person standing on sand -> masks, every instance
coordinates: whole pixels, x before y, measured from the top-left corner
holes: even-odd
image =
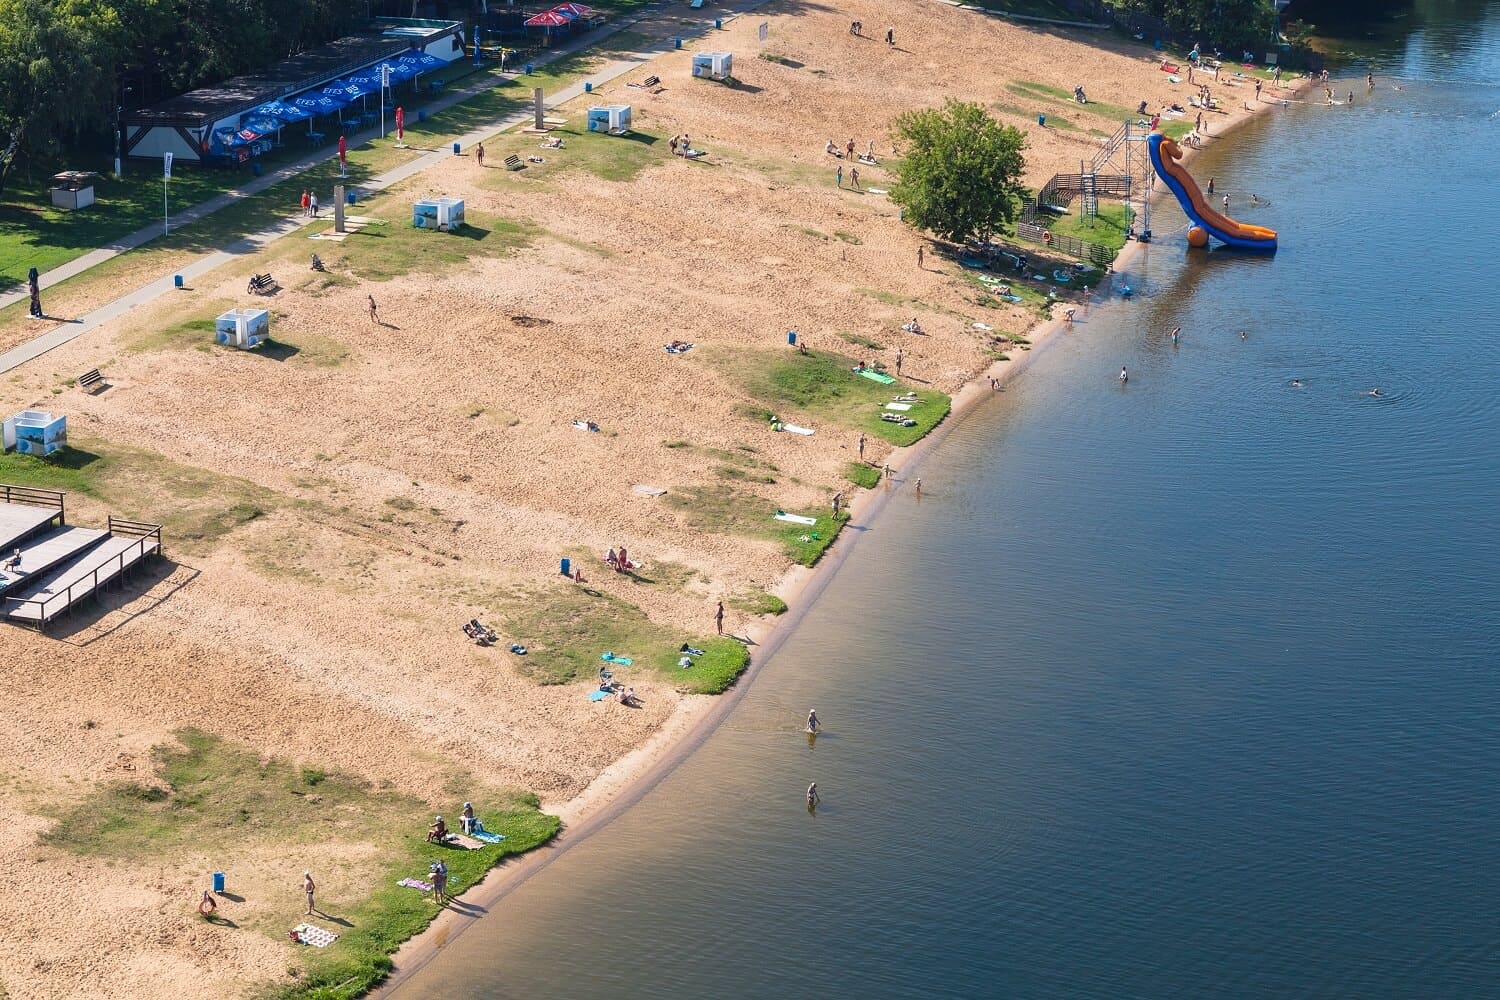
[[[863,462],[866,442],[866,436],[862,431],[859,436],[857,445],[858,449],[858,457]]]
[[[314,905],[315,885],[313,878],[309,870],[304,872],[303,890],[305,894],[307,906],[306,915],[314,915],[315,909]]]
[[[899,348],[895,360],[895,371],[897,376],[900,376],[904,358],[904,354],[902,349]]]
[[[720,635],[724,635],[723,626],[725,611],[723,601],[719,600],[716,607],[715,617],[717,633]]]
[[[851,167],[851,186],[857,189],[860,187],[859,180],[859,172],[857,167]]]
[[[920,270],[924,267],[924,248],[919,245],[917,249],[917,264]]]
[[[894,27],[888,27],[886,34],[886,41],[888,46],[895,47],[894,34]]]
[[[1254,87],[1257,101],[1259,101],[1263,85],[1263,81],[1257,77]]]
[[[481,142],[476,144],[476,163],[479,168],[483,168],[484,164],[484,157],[485,153],[483,143]]]
[[[837,168],[836,173],[836,185],[840,188],[842,187],[843,175],[843,167],[841,163]]]
[[[373,322],[379,323],[377,311],[377,306],[372,294],[368,295],[368,302],[370,317]]]

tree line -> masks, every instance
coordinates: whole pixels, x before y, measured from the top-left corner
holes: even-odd
[[[0,0],[0,195],[13,167],[24,158],[50,163],[65,152],[109,139],[118,106],[135,107],[264,66],[350,32],[371,10],[368,0]]]

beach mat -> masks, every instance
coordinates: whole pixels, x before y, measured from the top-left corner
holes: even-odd
[[[787,432],[804,436],[811,436],[815,434],[814,429],[783,423],[780,430]]]
[[[894,377],[867,369],[858,373],[861,376],[878,383],[885,385],[893,384],[896,380]]]
[[[450,834],[448,839],[449,843],[456,844],[467,850],[477,850],[483,848],[483,843],[473,837],[458,833]]]
[[[592,702],[596,702],[601,701],[609,697],[609,692],[597,689],[595,689],[588,694],[588,699]]]
[[[639,495],[650,497],[655,497],[664,495],[667,491],[663,488],[647,484],[638,484],[632,487],[633,492]]]
[[[815,518],[792,514],[787,513],[779,510],[774,516],[777,520],[804,525],[812,526],[816,524]]]
[[[476,831],[473,836],[483,842],[489,844],[497,844],[504,840],[506,836],[486,831]]]
[[[885,410],[900,411],[909,411],[912,407],[912,403],[896,402],[890,402],[885,405]]]
[[[294,928],[301,943],[320,948],[326,947],[338,939],[339,935],[303,922]]]
[[[415,889],[425,892],[431,891],[434,888],[432,883],[412,878],[405,878],[397,882],[397,886]]]
[[[606,652],[600,656],[601,661],[626,666],[633,665],[633,659],[626,657],[617,656],[611,652]]]

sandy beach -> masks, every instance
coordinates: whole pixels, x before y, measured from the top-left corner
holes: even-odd
[[[1084,311],[1069,332],[1031,308],[983,305],[963,271],[905,225],[884,196],[835,186],[826,140],[892,155],[889,119],[951,95],[981,101],[1029,134],[1028,183],[1074,168],[1115,127],[1084,109],[1016,94],[1018,80],[1123,106],[1187,101],[1149,50],[1088,31],[1024,26],[945,6],[864,2],[844,11],[786,11],[773,4],[727,23],[711,47],[735,51],[735,88],[690,79],[688,48],[641,66],[666,84],[657,94],[615,82],[553,113],[570,121],[564,149],[541,149],[539,136],[498,136],[483,167],[460,155],[359,209],[382,223],[341,243],[289,238],[20,368],[0,389],[7,412],[33,405],[68,413],[73,446],[99,458],[69,495],[70,523],[102,524],[107,514],[164,522],[169,561],[156,577],[41,636],[7,627],[0,803],[0,902],[14,929],[0,945],[0,981],[13,997],[244,994],[288,978],[300,871],[315,867],[332,902],[359,897],[383,869],[376,846],[333,825],[312,843],[248,836],[235,847],[84,855],[45,842],[60,817],[117,781],[158,784],[151,751],[192,726],[261,756],[347,775],[434,812],[529,791],[566,824],[562,845],[597,828],[699,740],[735,697],[692,694],[666,672],[638,667],[623,674],[643,700],[638,710],[585,698],[593,679],[551,655],[603,614],[626,634],[694,642],[713,637],[715,602],[729,602],[726,630],[751,640],[753,671],[838,562],[839,545],[817,570],[792,567],[781,544],[754,527],[776,510],[825,510],[835,490],[850,495],[855,520],[872,517],[887,490],[901,490],[942,431],[905,450],[871,438],[865,458],[896,470],[890,485],[864,492],[844,480],[860,432],[827,410],[799,412],[768,396],[796,328],[817,354],[892,364],[898,349],[917,390],[950,394],[958,418],[1059,336],[1087,336]],[[272,270],[285,287],[271,300],[274,355],[213,349],[202,323],[247,298],[247,275]],[[437,194],[464,198],[479,239],[410,232],[410,201]],[[617,150],[575,133],[591,104],[632,103],[642,141]],[[233,871],[236,929],[203,924],[192,909],[209,871]],[[488,906],[552,848],[498,871],[470,896]],[[794,609],[782,620],[735,609],[768,591]],[[475,616],[501,632],[496,647],[475,647],[458,627]],[[667,137],[686,133],[710,155],[698,163],[667,155]],[[624,545],[643,566],[634,576],[611,572],[599,555]],[[977,322],[1031,341],[1001,360]],[[68,381],[90,367],[105,369],[112,387],[88,396]],[[812,437],[770,432],[765,409],[818,432]],[[35,888],[40,878],[76,905],[60,909]],[[511,172],[500,163],[509,151],[543,160]],[[582,586],[558,575],[564,556],[583,567]],[[1248,115],[1215,115],[1210,142]],[[879,165],[862,172],[865,190],[893,179]],[[419,962],[432,937],[416,940],[397,964]],[[448,913],[434,931],[450,935],[466,918]],[[1075,125],[1038,129],[1036,111]],[[1249,87],[1220,91],[1233,110]],[[661,348],[676,339],[696,345],[678,356]],[[330,273],[307,270],[315,250]],[[925,336],[900,331],[915,316]]]

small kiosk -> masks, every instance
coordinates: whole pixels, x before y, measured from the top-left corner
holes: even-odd
[[[97,173],[90,171],[65,171],[52,176],[51,200],[53,205],[68,210],[78,210],[92,205],[95,201],[94,183]]]
[[[5,450],[16,449],[18,453],[39,457],[49,456],[67,445],[66,416],[56,416],[46,411],[24,410],[3,422],[3,445]]]
[[[589,108],[587,112],[587,131],[600,132],[612,135],[623,135],[631,132],[631,105],[613,105]]]
[[[445,198],[420,200],[413,204],[413,227],[418,228],[454,232],[464,227],[465,205],[463,199]]]
[[[732,79],[732,54],[727,52],[701,52],[693,55],[691,68],[692,76],[696,78],[703,78],[723,82]]]
[[[247,350],[260,345],[269,339],[269,312],[263,309],[235,309],[217,317],[215,325],[215,340],[217,344]]]

